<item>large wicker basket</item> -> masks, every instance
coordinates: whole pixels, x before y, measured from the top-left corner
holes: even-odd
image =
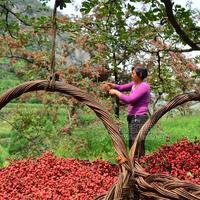
[[[191,100],[200,101],[200,92],[198,91],[176,96],[173,100],[152,115],[146,123],[142,127],[130,151],[130,155],[128,154],[126,145],[120,133],[118,125],[112,120],[105,108],[103,108],[100,104],[96,102],[94,98],[83,91],[71,85],[60,82],[56,82],[52,85],[48,80],[38,80],[27,82],[9,90],[0,97],[0,109],[13,99],[18,97],[24,93],[41,90],[45,90],[51,92],[58,92],[70,95],[82,102],[92,109],[102,121],[111,137],[115,151],[117,152],[119,164],[119,174],[117,183],[110,188],[106,195],[102,195],[96,199],[101,200],[113,200],[148,199],[157,199],[161,200],[174,199],[185,200],[183,199],[192,200],[200,200],[200,186],[183,181],[181,181],[176,178],[158,174],[154,174],[152,175],[144,171],[144,170],[134,159],[135,151],[140,140],[144,139],[148,132],[165,113],[179,105]]]

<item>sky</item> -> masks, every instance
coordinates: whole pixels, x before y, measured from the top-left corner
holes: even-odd
[[[74,5],[70,3],[69,3],[65,9],[61,10],[61,13],[66,14],[70,16],[79,16],[81,15],[79,11],[77,10],[79,10],[81,6],[81,2],[84,0],[73,0],[74,4]],[[196,8],[200,10],[200,1],[198,0],[190,0],[192,3],[192,8]],[[174,0],[172,1],[176,3],[176,4],[180,4],[185,7],[187,2],[187,0]],[[50,0],[50,1],[47,5],[51,7],[52,8],[53,8],[55,0]]]
[[[73,0],[74,3],[72,4],[73,3],[68,3],[66,8],[65,8],[59,11],[63,14],[66,14],[70,16],[79,16],[81,15],[79,11],[78,11],[81,7],[81,2],[84,0]],[[54,4],[55,0],[50,0],[50,1],[47,5],[52,8],[54,7]]]

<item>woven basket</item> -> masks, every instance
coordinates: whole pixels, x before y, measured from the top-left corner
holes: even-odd
[[[95,113],[102,121],[111,137],[115,151],[117,152],[120,172],[119,174],[117,183],[112,186],[106,194],[95,199],[98,200],[112,200],[151,199],[168,200],[166,199],[191,200],[200,200],[200,186],[182,181],[181,181],[176,178],[158,174],[154,174],[152,175],[144,171],[144,170],[134,159],[136,149],[139,142],[144,139],[148,132],[165,113],[179,105],[191,100],[200,101],[200,92],[196,91],[191,93],[179,95],[151,116],[141,129],[130,151],[130,155],[129,155],[124,141],[120,133],[118,125],[112,120],[105,108],[103,108],[100,104],[96,102],[94,98],[83,91],[71,85],[60,82],[55,82],[52,86],[52,83],[46,80],[39,80],[27,82],[9,90],[0,97],[0,109],[2,108],[13,99],[17,98],[24,93],[41,90],[45,90],[51,92],[58,92],[72,96],[92,109]]]

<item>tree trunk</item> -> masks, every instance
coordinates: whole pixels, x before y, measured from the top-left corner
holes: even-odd
[[[119,102],[119,98],[117,96],[115,99],[114,108],[115,114],[117,118],[119,118],[120,106]],[[115,66],[114,69],[114,73],[115,83],[118,83],[118,73],[117,66]]]
[[[117,118],[119,118],[120,106],[119,102],[119,98],[117,96],[115,99],[115,114]]]

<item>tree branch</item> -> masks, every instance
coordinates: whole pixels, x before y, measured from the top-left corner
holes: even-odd
[[[6,24],[7,30],[9,34],[12,38],[16,39],[16,36],[15,38],[10,30],[8,22],[8,13],[10,12],[6,11],[6,16],[5,21],[6,19]]]
[[[169,48],[171,49],[160,49],[156,51],[154,51],[143,49],[139,49],[142,51],[148,53],[157,54],[157,52],[171,52],[169,51],[180,53],[188,52],[197,51],[197,49],[194,50],[193,48],[185,49],[173,49]]]
[[[161,60],[160,53],[158,52],[156,53],[157,55],[158,69],[158,76],[161,82],[163,82],[163,78],[161,76]]]
[[[10,13],[16,17],[16,19],[17,19],[25,25],[27,26],[31,26],[31,24],[29,24],[25,21],[18,17],[16,13],[15,13],[4,5],[0,4],[0,8],[1,6],[5,11],[6,9],[6,12]]]
[[[31,26],[36,28],[40,28],[49,29],[52,27],[50,26],[35,26],[29,23],[22,19],[14,12],[8,8],[4,5],[0,4],[0,8],[1,7],[6,11],[6,15],[8,15],[8,13],[11,13],[14,17],[25,25],[27,26]],[[60,30],[62,30],[61,28]]]
[[[112,14],[112,5],[114,2],[110,0],[108,3],[109,3],[109,14],[106,21],[106,26],[105,24],[107,31],[109,27],[110,28],[109,26],[108,28],[108,23]]]
[[[11,58],[22,60],[24,60],[29,63],[33,64],[35,62],[32,60],[24,57],[12,55],[10,56],[0,56],[0,58],[6,58],[13,59]]]
[[[166,13],[169,20],[171,24],[174,28],[176,32],[186,44],[187,44],[194,50],[200,50],[200,46],[198,45],[190,39],[186,33],[184,32],[178,23],[173,13],[173,10],[172,9],[173,5],[171,1],[172,0],[161,0],[165,5]]]

